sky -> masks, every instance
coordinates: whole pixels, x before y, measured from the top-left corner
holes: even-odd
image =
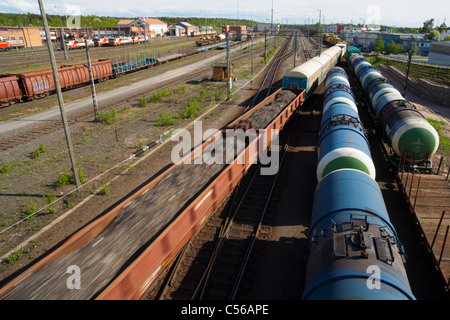
[[[202,0],[172,0],[166,1],[144,0],[85,0],[67,1],[43,0],[45,10],[47,14],[78,15],[92,15],[122,17],[196,17],[242,19],[251,19],[261,22],[271,22],[273,9],[273,22],[280,24],[300,24],[317,22],[320,14],[324,16],[325,24],[334,23],[371,23],[391,26],[422,27],[424,21],[434,18],[435,24],[442,24],[447,17],[446,24],[450,26],[450,2],[446,0],[435,0],[429,3],[417,0],[379,0],[375,1],[359,0],[263,0],[230,0],[224,1]],[[0,12],[9,13],[39,13],[38,0],[0,0]]]

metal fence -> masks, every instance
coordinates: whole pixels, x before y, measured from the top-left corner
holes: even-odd
[[[450,69],[450,66],[448,61],[436,61],[432,63],[428,62],[428,58],[426,59],[411,59],[411,63],[412,62],[416,64],[420,64],[425,65],[438,67],[442,68],[446,68]],[[408,56],[406,55],[399,55],[401,54],[393,55],[379,54],[379,56],[389,59],[394,60],[405,62],[409,61],[408,60]]]

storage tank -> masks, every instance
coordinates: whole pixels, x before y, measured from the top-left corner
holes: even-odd
[[[306,283],[302,299],[309,300],[345,300],[349,299],[388,300],[414,300],[415,298],[411,290],[403,264],[403,250],[393,226],[390,221],[380,188],[376,182],[367,175],[359,171],[346,169],[333,172],[324,177],[318,184],[315,191],[311,225],[309,236],[309,253],[307,262]]]

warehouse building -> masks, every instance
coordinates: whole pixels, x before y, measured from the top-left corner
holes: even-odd
[[[118,21],[118,26],[123,27],[128,27],[132,28],[133,27],[138,28],[142,35],[144,32],[144,26],[145,28],[145,32],[148,36],[152,37],[157,36],[161,36],[168,32],[168,28],[167,24],[162,21],[158,19],[150,18],[140,18],[133,20],[125,19]]]
[[[226,26],[222,26],[222,33],[224,34],[231,33],[229,34],[242,35],[246,35],[247,33],[247,26],[237,25],[229,26],[231,25],[224,25]]]
[[[448,41],[443,41],[439,42],[433,42],[431,43],[429,55],[428,62],[434,64],[445,65],[450,66],[450,42]]]
[[[20,43],[24,43],[28,47],[42,46],[41,35],[38,27],[12,27],[6,26],[4,27],[0,27],[0,36],[14,42]]]

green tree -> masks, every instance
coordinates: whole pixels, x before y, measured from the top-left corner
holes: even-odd
[[[434,23],[434,19],[429,19],[431,20],[425,20],[427,21],[423,22],[423,27],[421,31],[422,33],[426,33],[431,31],[433,28]]]
[[[439,31],[436,29],[432,30],[428,35],[428,39],[430,40],[433,40],[433,38],[436,38],[438,42],[439,40],[440,42],[441,38]]]
[[[381,52],[385,50],[384,42],[381,36],[379,36],[375,42],[374,45],[374,51],[379,52]]]
[[[450,35],[449,35],[445,37],[443,41],[450,41]]]
[[[396,54],[396,46],[394,42],[394,41],[390,40],[392,41],[386,45],[386,53],[391,54]]]

